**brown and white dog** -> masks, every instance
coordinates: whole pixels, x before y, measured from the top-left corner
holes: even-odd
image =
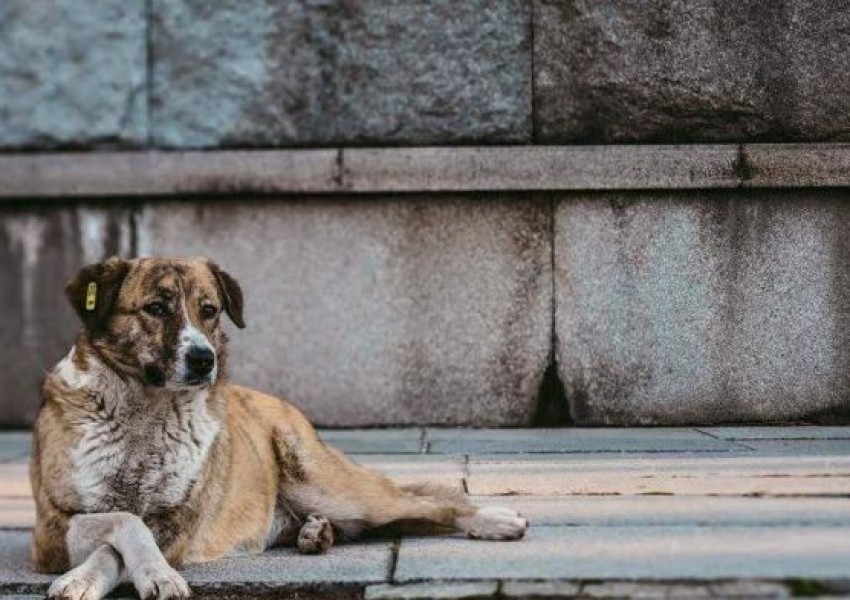
[[[43,402],[35,427],[31,480],[38,511],[32,552],[39,571],[64,574],[53,583],[48,594],[55,598],[96,600],[107,594],[122,580],[132,581],[142,598],[183,598],[190,590],[174,567],[241,553],[257,553],[274,546],[291,545],[306,553],[324,551],[336,540],[349,540],[370,532],[437,534],[459,531],[472,538],[507,540],[522,538],[529,523],[512,509],[474,507],[461,493],[431,485],[399,486],[383,476],[356,464],[322,442],[301,411],[282,400],[229,383],[224,376],[227,341],[219,322],[224,311],[239,328],[244,327],[242,290],[232,277],[205,259],[112,259],[85,268],[67,285],[67,296],[85,325],[71,350],[46,378]]]

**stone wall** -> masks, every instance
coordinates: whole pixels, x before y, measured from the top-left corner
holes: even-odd
[[[70,347],[78,323],[61,295],[64,283],[81,265],[111,255],[211,255],[242,282],[246,292],[248,329],[232,331],[231,371],[235,380],[294,400],[319,424],[332,426],[418,424],[513,426],[546,423],[590,425],[666,425],[846,419],[850,378],[850,198],[843,188],[719,189],[574,192],[428,193],[409,196],[302,194],[90,201],[5,204],[0,215],[0,298],[4,316],[0,423],[26,426],[37,407],[39,379]]]
[[[65,281],[82,265],[113,254],[209,254],[244,282],[250,329],[234,333],[233,378],[294,400],[322,425],[698,424],[847,418],[850,339],[847,236],[850,147],[832,142],[850,141],[850,7],[836,0],[623,0],[217,0],[97,0],[6,0],[0,4],[0,306],[6,324],[0,328],[0,425],[27,426],[37,408],[41,375],[69,348],[78,325],[60,294]]]
[[[175,148],[275,146],[557,143],[807,141],[850,140],[850,6],[836,0],[780,0],[769,2],[726,0],[471,0],[456,2],[449,0],[292,0],[171,0],[75,2],[71,0],[8,0],[0,5],[0,148],[160,147]]]

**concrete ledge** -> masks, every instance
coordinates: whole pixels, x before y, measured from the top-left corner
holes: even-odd
[[[198,194],[213,195],[245,192],[258,193],[297,193],[326,192],[336,189],[338,150],[310,150],[284,151],[160,152],[156,151],[122,152],[58,153],[18,154],[0,155],[0,198],[143,196]]]
[[[562,147],[553,146],[453,148],[357,149],[343,151],[343,182],[352,192],[400,191],[405,192],[430,191],[586,190],[716,188],[731,188],[739,186],[735,168],[738,153],[735,145],[702,145],[698,146],[584,146]]]
[[[774,187],[787,188],[845,186],[850,182],[850,144],[753,144],[744,147],[744,160],[742,170],[744,178],[742,186],[755,188],[764,187]]]
[[[850,144],[763,144],[759,145],[621,146],[533,146],[221,151],[203,152],[169,152],[151,151],[14,154],[0,155],[0,198],[24,198],[259,194],[463,192],[559,190],[566,191],[597,190],[699,189],[750,187],[833,187],[850,185]]]

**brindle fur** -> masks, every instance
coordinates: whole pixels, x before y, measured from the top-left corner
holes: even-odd
[[[31,480],[37,507],[33,554],[38,570],[56,574],[81,565],[50,590],[52,595],[85,598],[102,596],[114,584],[108,572],[119,568],[141,590],[150,588],[145,569],[156,570],[156,556],[129,559],[122,552],[147,554],[145,526],[172,567],[244,552],[253,553],[284,543],[309,552],[324,551],[334,538],[348,540],[369,532],[431,534],[462,531],[471,537],[515,539],[523,536],[528,522],[507,509],[476,509],[462,493],[432,485],[399,487],[384,476],[355,463],[321,441],[303,413],[285,401],[229,383],[224,375],[227,339],[221,329],[219,316],[223,311],[240,327],[244,326],[242,293],[235,279],[205,259],[159,259],[111,260],[87,267],[68,285],[67,295],[85,324],[70,354],[48,375],[43,390],[44,402],[35,426]],[[218,372],[207,385],[183,385],[178,381],[181,340],[189,326],[202,333],[215,351]],[[160,582],[160,597],[185,596],[175,571]],[[170,306],[168,317],[154,318],[142,309],[155,299]],[[96,311],[85,311],[85,292],[90,281],[98,283]],[[206,319],[199,313],[204,302],[219,309],[215,317]],[[100,585],[81,590],[100,575]]]

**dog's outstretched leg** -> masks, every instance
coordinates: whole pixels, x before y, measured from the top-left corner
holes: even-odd
[[[327,517],[316,513],[308,515],[305,523],[300,530],[297,542],[297,546],[300,553],[305,554],[315,554],[322,553],[332,546],[334,539],[332,526]]]
[[[529,522],[515,510],[498,507],[478,507],[472,504],[462,491],[428,483],[399,486],[406,495],[397,499],[391,511],[392,517],[390,528],[399,527],[402,532],[409,531],[415,534],[432,534],[459,531],[471,539],[494,540],[517,540],[524,536],[529,526]]]
[[[49,594],[51,598],[73,600],[99,600],[117,584],[122,563],[127,577],[131,579],[141,598],[146,599],[155,597],[162,600],[187,598],[190,594],[188,586],[180,575],[168,564],[157,545],[152,533],[140,518],[130,513],[105,513],[79,514],[71,518],[66,539],[71,565],[76,567],[61,577],[51,586]]]

